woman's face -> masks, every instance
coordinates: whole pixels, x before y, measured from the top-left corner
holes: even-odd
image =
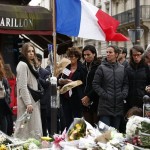
[[[138,64],[138,62],[139,64],[142,58],[142,53],[135,50],[133,50],[132,53],[133,61]]]
[[[92,62],[94,60],[95,54],[90,51],[91,50],[86,50],[83,52],[84,60],[87,62]]]
[[[113,47],[108,47],[106,51],[107,56],[106,54],[107,60],[109,62],[116,62],[116,60],[118,56],[117,52],[116,54]]]
[[[78,58],[76,57],[74,56],[76,55],[72,55],[68,57],[71,62],[71,64],[73,64],[77,63]]]
[[[28,47],[27,56],[29,60],[33,60],[35,56],[35,51],[33,47],[31,46]]]

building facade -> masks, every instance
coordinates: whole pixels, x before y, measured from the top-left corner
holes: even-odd
[[[91,3],[110,15],[117,19],[120,23],[119,28],[118,26],[117,32],[121,33],[129,38],[128,29],[135,29],[135,11],[136,3],[135,5],[136,0],[86,0]],[[150,5],[149,0],[139,0],[140,2],[140,9],[139,7],[140,13],[140,28],[144,30],[144,31],[143,35],[140,40],[140,45],[144,47],[146,50],[147,45],[150,44]],[[106,55],[106,49],[109,44],[115,44],[119,46],[125,46],[129,50],[133,45],[132,41],[123,42],[99,41],[87,39],[80,38],[76,37],[72,37],[72,41],[74,42],[74,46],[77,46],[81,48],[88,44],[91,44],[95,46],[99,55],[104,56]],[[52,9],[52,1],[46,0],[41,0],[41,2],[40,6],[46,7],[48,6],[49,8],[47,9]]]
[[[136,0],[87,0],[96,6],[101,9],[105,12],[117,19],[120,23],[117,32],[121,33],[129,38],[128,29],[135,29],[135,22],[136,14],[135,10],[136,6]],[[147,45],[150,44],[150,5],[149,0],[143,0],[141,1],[140,2],[140,9],[139,7],[140,15],[140,28],[144,30],[144,32],[140,40],[140,45],[143,46],[144,49],[146,49]],[[110,43],[115,44],[119,46],[122,46],[127,47],[128,51],[133,45],[132,41],[122,42],[105,42],[92,40],[86,39],[74,38],[75,44],[75,45],[79,45],[81,47],[86,46],[84,45],[90,44],[94,45],[97,49],[98,51],[98,55],[106,56],[106,48]]]

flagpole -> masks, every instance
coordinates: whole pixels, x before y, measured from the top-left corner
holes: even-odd
[[[55,77],[56,73],[56,15],[55,10],[56,12],[55,7],[55,0],[53,0],[52,3],[52,11],[53,17],[52,15],[53,19],[53,62],[52,77],[50,78],[51,86],[51,127],[50,125],[51,129],[51,135],[54,135],[52,134],[57,133],[57,101],[56,103],[57,99],[57,78]]]
[[[53,65],[54,69],[53,72],[54,70],[54,77],[56,74],[56,13],[55,4],[55,0],[53,0],[53,8],[52,6],[53,10],[53,13],[52,11],[53,15],[53,47],[54,61],[54,67]]]

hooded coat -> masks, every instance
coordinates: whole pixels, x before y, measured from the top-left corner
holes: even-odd
[[[130,62],[130,63],[126,69],[129,81],[129,93],[127,99],[127,108],[125,109],[129,110],[132,107],[136,106],[142,108],[143,106],[143,97],[144,95],[148,95],[149,94],[145,91],[145,87],[148,85],[150,85],[150,70],[147,64],[146,65],[142,59],[141,62],[139,64],[133,63],[135,62]]]
[[[114,63],[109,63],[106,59],[98,68],[95,74],[93,82],[93,88],[99,96],[98,115],[101,116],[118,116],[123,115],[124,106],[123,101],[127,96],[128,92],[128,81],[126,73],[123,65],[119,64],[118,62]]]

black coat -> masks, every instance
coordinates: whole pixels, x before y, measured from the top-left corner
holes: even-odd
[[[99,98],[98,94],[93,90],[92,85],[93,79],[98,66],[100,65],[100,62],[96,61],[94,61],[90,64],[85,63],[87,62],[83,63],[83,64],[85,72],[84,88],[84,96],[88,96],[90,99],[91,106],[90,104],[89,107],[87,107],[83,106],[83,110],[86,111],[98,112],[97,111],[97,110]]]
[[[123,101],[127,96],[128,92],[128,81],[126,73],[123,65],[116,63],[112,64],[106,61],[104,61],[102,65],[99,66],[95,74],[93,82],[93,88],[99,96],[98,115],[102,116],[103,115],[107,116],[112,116],[123,115],[123,110],[124,106]]]
[[[3,78],[3,81],[2,81],[4,85],[6,93],[6,95],[4,99],[0,99],[0,119],[1,117],[2,116],[7,116],[8,114],[12,114],[12,113],[11,109],[9,105],[10,101],[10,87],[8,82],[6,78]]]
[[[83,96],[83,85],[84,84],[80,85],[72,89],[72,94],[70,98],[67,94],[68,93],[62,94],[60,94],[60,101],[63,105],[64,102],[66,104],[68,100],[69,104],[71,101],[71,106],[73,110],[77,111],[77,110],[81,112],[82,110],[82,106],[81,99]],[[74,73],[71,78],[72,81],[81,80],[83,82],[85,78],[84,71],[83,67],[81,62],[79,60],[76,71]],[[58,81],[62,76],[62,78],[66,79],[69,77],[64,74],[62,74],[58,77]],[[68,68],[70,70],[71,65],[70,64],[65,68]]]
[[[136,106],[142,108],[143,106],[143,96],[148,93],[146,93],[145,88],[148,85],[150,85],[150,74],[149,67],[141,62],[139,65],[137,65],[133,63],[131,64],[126,68],[128,76],[129,84],[129,91],[127,99],[127,109],[132,108],[130,107]]]
[[[46,109],[48,105],[49,107],[50,105],[50,88],[49,75],[50,75],[49,71],[41,67],[39,69],[39,76],[40,82],[44,89],[44,94],[41,100],[40,101],[41,107],[42,109]]]

